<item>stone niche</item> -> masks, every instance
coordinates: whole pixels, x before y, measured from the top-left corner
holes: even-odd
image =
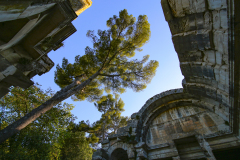
[[[55,51],[64,44],[62,42],[76,31],[75,27],[74,27],[71,22],[78,17],[76,16],[92,5],[91,0],[50,0],[46,1],[30,0],[1,0],[0,3],[0,97],[4,96],[5,94],[9,92],[8,88],[12,86],[18,86],[26,89],[34,83],[30,79],[37,74],[41,75],[49,71],[54,66],[54,62],[46,55],[52,50]]]
[[[240,155],[239,122],[239,104],[240,60],[239,56],[240,48],[240,36],[234,36],[239,34],[240,10],[240,0],[161,0],[161,4],[172,35],[172,40],[179,59],[181,71],[184,77],[182,82],[183,88],[166,91],[151,97],[142,107],[137,113],[132,114],[131,119],[125,127],[119,129],[116,134],[110,136],[102,142],[102,148],[101,152],[104,157],[98,154],[93,155],[93,160],[100,159],[117,159],[116,154],[125,155],[123,159],[130,160],[143,160],[147,159],[152,160],[214,160],[239,159]]]
[[[184,160],[203,159],[215,160],[222,156],[223,153],[233,153],[232,157],[235,158],[238,156],[240,144],[238,136],[232,132],[231,127],[228,121],[230,113],[226,111],[222,104],[215,100],[208,99],[205,97],[196,96],[188,93],[181,88],[167,91],[154,96],[148,100],[142,108],[138,112],[133,114],[127,126],[119,129],[116,134],[110,136],[102,142],[102,149],[96,152],[93,156],[93,160],[103,159],[116,160],[132,160],[136,159],[140,160],[144,159],[155,160],[182,159]]]
[[[184,107],[180,107],[171,109],[162,113],[153,120],[149,128],[146,141],[148,146],[152,146],[171,142],[175,139],[187,137],[187,136],[196,134],[203,135],[207,135],[211,134],[216,133],[222,130],[229,130],[229,125],[226,125],[224,119],[219,116],[215,113],[209,111],[205,109],[192,106],[188,106]]]
[[[153,150],[149,150],[148,157],[154,159],[164,157],[171,157],[174,152],[170,146],[175,146],[178,154],[182,159],[189,159],[193,157],[198,158],[205,158],[204,150],[201,147],[196,137],[197,135],[201,136],[203,135],[207,137],[209,135],[213,135],[222,132],[229,131],[229,125],[225,124],[225,120],[215,113],[205,109],[192,106],[184,106],[176,108],[170,109],[164,112],[159,115],[152,121],[147,134],[146,139],[146,143],[149,148],[154,148]],[[164,148],[156,148],[164,144],[169,144],[168,149]],[[162,152],[164,154],[158,154]],[[166,155],[170,154],[170,156]],[[166,152],[164,151],[169,150]]]

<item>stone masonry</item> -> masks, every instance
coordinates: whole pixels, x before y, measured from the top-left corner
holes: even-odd
[[[0,3],[0,98],[9,92],[9,87],[14,86],[18,86],[26,89],[34,83],[30,79],[36,75],[41,75],[49,71],[54,66],[54,62],[46,55],[52,50],[56,50],[64,44],[62,42],[76,31],[75,27],[70,23],[82,12],[86,9],[91,6],[92,2],[91,0],[1,0]]]
[[[184,79],[182,83],[183,88],[171,90],[161,93],[149,99],[137,113],[132,114],[131,119],[126,127],[120,128],[115,135],[112,135],[102,142],[102,149],[93,154],[93,160],[141,160],[145,159],[154,160],[229,160],[239,159],[240,155],[239,121],[239,55],[237,55],[240,50],[238,38],[240,13],[239,14],[240,1],[234,0],[161,0],[161,4],[164,12],[165,18],[169,25],[172,35],[172,39],[174,46],[179,58],[180,66]]]

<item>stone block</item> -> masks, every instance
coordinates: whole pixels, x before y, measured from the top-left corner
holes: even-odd
[[[5,69],[11,66],[11,62],[10,64],[6,59],[7,58],[4,58],[0,53],[0,62],[1,60],[0,67],[0,72],[5,71],[3,70],[7,70]]]
[[[182,73],[183,74],[185,78],[190,76],[191,74],[191,68],[189,64],[180,64],[180,66]],[[187,81],[187,80],[186,79],[186,81]]]
[[[227,8],[227,0],[207,0],[208,2],[208,9],[213,10],[222,9],[223,8]]]
[[[228,59],[228,55],[227,54],[223,54],[222,56],[222,60],[224,65],[228,65],[229,64]]]
[[[168,0],[161,0],[161,3],[165,18],[166,21],[169,21],[173,19],[173,18],[170,6],[169,5]]]
[[[170,21],[169,22],[169,26],[172,33],[172,35],[174,35],[180,33],[187,32],[191,31],[204,29],[207,30],[211,30],[211,23],[210,14],[209,12],[205,12],[203,13],[199,13],[187,15],[183,17],[177,18],[175,18]]]
[[[204,57],[202,58],[204,58],[204,62],[211,63],[210,66],[212,63],[212,65],[216,63],[216,59],[215,56],[216,58],[215,53],[213,50],[208,50],[203,52],[204,53]]]
[[[225,84],[226,84],[226,78],[229,78],[227,77],[226,76],[226,71],[224,70],[220,70],[220,72],[219,77],[220,75],[219,79],[220,77],[219,81],[220,83]]]
[[[216,54],[216,64],[218,65],[222,65],[222,53],[221,53],[217,51],[215,52]]]
[[[215,79],[214,71],[212,67],[210,66],[204,66],[203,69],[203,76],[206,78]]]
[[[228,14],[226,9],[222,9],[224,10],[220,10],[220,15],[221,25],[221,29],[226,29],[227,31],[228,27],[228,15],[226,14]]]
[[[180,156],[175,156],[177,157],[172,157],[172,160],[180,160]]]
[[[215,50],[216,50],[222,54],[228,54],[228,32],[226,31],[214,31],[213,34],[213,40],[215,48]]]
[[[25,18],[31,16],[36,15],[50,9],[52,7],[57,3],[49,3],[51,4],[46,4],[42,5],[44,4],[30,6],[23,11],[19,16],[18,18]]]
[[[2,74],[6,77],[10,75],[13,75],[16,71],[17,73],[17,68],[14,66],[12,65],[8,67],[3,71],[2,70]]]
[[[212,17],[213,25],[213,29],[220,29],[221,24],[221,20],[219,12],[219,10],[216,10],[212,11]]]
[[[178,53],[179,61],[182,62],[203,62],[203,55],[201,51],[197,51],[197,52],[181,53]]]
[[[205,11],[206,9],[206,7],[205,0],[168,0],[170,6],[172,10],[173,16],[176,17],[182,17],[186,15],[187,14],[200,13]]]
[[[18,62],[21,57],[18,53],[17,53],[11,48],[6,50],[5,50],[0,53],[1,55],[2,56],[9,62],[12,64],[18,63]]]
[[[213,45],[211,39],[211,34],[209,31],[208,33],[196,34],[191,34],[184,36],[175,36],[172,38],[176,52],[179,53],[191,52],[198,51],[204,51],[205,49],[209,49],[213,48]]]
[[[5,78],[5,77],[0,71],[0,81]]]
[[[203,77],[203,71],[202,66],[197,64],[193,64],[192,66],[191,64],[191,77]]]
[[[109,160],[109,157],[107,153],[104,149],[98,149],[98,150],[94,152],[92,156],[92,160]]]
[[[34,84],[33,82],[23,75],[18,75],[12,76],[14,75],[10,75],[6,77],[3,81],[11,84],[15,86],[18,86],[25,89],[29,87]]]
[[[183,7],[181,3],[182,0],[168,0],[170,6],[172,10],[173,15],[176,17],[181,17],[185,16],[185,14],[183,10]]]
[[[178,155],[178,153],[176,149],[172,148],[170,149],[156,150],[152,151],[148,153],[148,158],[153,159],[159,159],[169,157],[174,157]]]

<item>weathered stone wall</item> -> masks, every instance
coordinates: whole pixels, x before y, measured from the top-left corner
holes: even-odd
[[[92,1],[90,0],[69,0],[71,4],[73,9],[77,15],[81,14],[81,13],[92,5]]]
[[[0,97],[4,96],[5,94],[9,92],[8,88],[12,86],[18,86],[26,89],[34,83],[30,79],[37,74],[41,75],[49,71],[54,66],[54,62],[46,55],[52,50],[56,50],[63,45],[62,42],[77,30],[75,28],[71,23],[78,15],[86,9],[91,6],[92,2],[91,0],[53,0],[43,1],[27,0],[23,1],[13,0],[1,0],[0,3]]]
[[[222,107],[225,107],[225,111],[229,113],[228,120],[232,130],[239,135],[239,112],[237,108],[239,108],[239,56],[237,55],[239,48],[237,44],[239,42],[237,34],[239,26],[237,25],[239,21],[239,1],[235,0],[163,0],[161,1],[167,23],[168,22],[172,35],[174,46],[179,58],[181,70],[185,78],[183,82],[183,87],[186,92],[200,96],[203,98],[209,98],[222,104]]]
[[[201,108],[188,106],[189,107],[182,107],[170,109],[169,110],[162,113],[153,120],[151,125],[149,128],[146,141],[148,145],[148,146],[152,146],[160,144],[168,143],[172,143],[174,139],[186,137],[190,135],[190,136],[195,134],[206,135],[215,133],[220,131],[229,130],[229,126],[225,124],[225,121],[216,114],[214,113]]]
[[[165,16],[170,28],[175,49],[179,58],[181,70],[185,78],[184,89],[191,93],[197,94],[200,96],[208,97],[216,100],[228,107],[229,107],[229,72],[228,49],[228,27],[227,4],[227,0],[162,0],[162,4]]]
[[[135,152],[135,156],[131,159],[149,159],[153,160],[164,159],[202,159],[215,160],[216,158],[226,157],[222,154],[230,153],[236,160],[240,151],[239,134],[239,72],[239,56],[235,51],[239,51],[239,46],[235,42],[236,35],[239,31],[239,23],[233,23],[239,21],[239,13],[238,8],[240,3],[233,0],[161,0],[162,5],[165,17],[171,31],[173,43],[178,56],[182,73],[184,75],[183,88],[171,90],[164,92],[154,96],[147,101],[139,111],[131,116],[132,119],[126,127],[119,129],[118,133],[109,137],[102,146],[107,152],[111,146],[121,144],[125,146],[130,143],[129,149]],[[234,6],[238,3],[238,7]]]

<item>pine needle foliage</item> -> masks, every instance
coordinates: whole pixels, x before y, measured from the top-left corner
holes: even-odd
[[[113,126],[116,120],[117,122],[121,117],[121,112],[125,111],[124,110],[124,103],[121,98],[120,99],[118,93],[117,95],[116,93],[114,98],[112,94],[107,94],[109,95],[103,96],[100,99],[100,100],[95,103],[94,103],[99,112],[101,112],[102,113],[101,118],[100,120],[96,122],[93,126],[96,135],[103,140],[108,136],[110,132],[114,130]]]
[[[99,100],[104,90],[108,93],[112,92],[119,93],[123,93],[126,88],[130,88],[137,92],[143,90],[151,80],[155,74],[158,63],[157,61],[153,60],[148,61],[149,55],[144,56],[142,60],[134,59],[135,51],[141,51],[141,47],[149,41],[150,35],[150,25],[148,22],[146,15],[140,15],[137,20],[133,16],[128,14],[127,10],[123,10],[119,12],[119,16],[115,15],[107,21],[108,30],[98,30],[97,35],[95,35],[93,31],[88,31],[87,36],[92,39],[93,44],[93,48],[87,47],[85,49],[85,54],[82,56],[79,55],[75,57],[75,61],[73,64],[68,62],[67,58],[64,58],[61,66],[57,65],[55,73],[55,81],[62,89],[59,91],[48,100],[21,118],[0,131],[0,144],[8,138],[12,136],[24,128],[43,114],[51,109],[60,102],[72,96],[74,100],[87,100],[92,101]]]
[[[66,58],[63,59],[61,66],[57,64],[57,69],[55,72],[55,82],[62,88],[72,83],[77,79],[81,82],[85,81],[95,73],[99,72],[97,77],[91,81],[91,83],[86,86],[81,90],[77,91],[72,98],[75,100],[85,100],[86,98],[90,101],[98,99],[105,90],[108,94],[111,91],[119,93],[123,93],[126,88],[130,88],[137,92],[146,88],[146,86],[151,80],[155,74],[158,62],[154,60],[147,62],[149,58],[149,55],[144,56],[142,60],[133,59],[136,51],[141,51],[141,47],[149,41],[150,35],[150,25],[148,22],[146,15],[140,15],[137,20],[133,16],[128,14],[127,10],[123,10],[119,12],[119,16],[115,15],[107,21],[108,30],[98,30],[97,35],[94,34],[94,31],[87,31],[87,37],[91,38],[93,45],[93,49],[88,46],[85,49],[85,55],[81,56],[79,55],[75,57],[75,61],[73,64],[68,62]]]

